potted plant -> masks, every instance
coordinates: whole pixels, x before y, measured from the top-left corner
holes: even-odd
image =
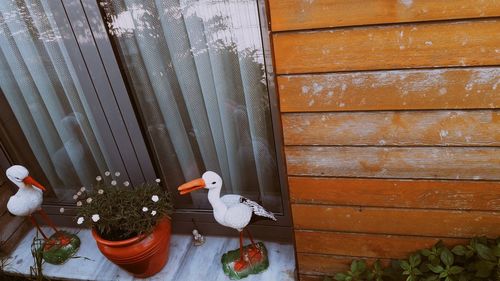
[[[141,278],[149,277],[159,272],[164,266],[168,260],[171,226],[170,216],[173,210],[169,193],[159,185],[160,181],[158,178],[155,183],[147,183],[133,187],[126,181],[119,183],[120,172],[112,174],[107,171],[104,179],[100,176],[96,177],[97,184],[90,188],[82,187],[74,197],[77,207],[77,214],[76,219],[78,224],[91,227],[93,236],[102,254],[114,263],[135,276]]]

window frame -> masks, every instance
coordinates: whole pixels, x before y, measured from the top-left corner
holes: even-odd
[[[270,29],[270,22],[267,1],[263,0],[254,0],[257,4],[264,56],[264,61],[271,114],[271,119],[274,137],[274,146],[276,150],[276,158],[278,173],[281,195],[282,208],[283,212],[277,214],[278,222],[263,221],[257,222],[256,225],[261,226],[277,226],[291,229],[292,223],[288,189],[288,181],[286,173],[286,163],[285,159],[281,121],[281,117],[279,109],[279,101],[276,86],[276,77],[274,67],[274,57],[272,51],[272,43]],[[124,86],[116,86],[131,91],[122,63],[117,59],[119,55],[118,47],[109,37],[108,25],[99,26],[105,17],[104,12],[98,5],[101,0],[83,5],[94,33],[99,33],[98,40],[101,42],[97,45],[103,53],[112,54],[104,58],[104,64],[111,71],[118,73],[117,69],[118,67],[122,78],[111,81],[117,83],[124,83]],[[193,220],[198,224],[217,224],[214,218],[211,210],[177,209],[173,215],[174,222],[193,226]],[[151,146],[148,144],[149,151],[151,156],[150,159],[154,159]],[[140,116],[139,110],[135,108],[136,115]],[[217,230],[216,233],[226,233],[223,231]],[[133,99],[132,94],[128,98]],[[144,132],[143,137],[147,139]],[[109,60],[112,62],[105,62]]]
[[[128,169],[140,169],[143,178],[133,177],[132,182],[153,181],[158,173],[158,164],[154,163],[153,150],[139,121],[141,117],[139,110],[135,107],[123,66],[119,60],[118,50],[109,34],[102,8],[98,7],[100,0],[63,0],[51,2],[51,8],[56,9],[62,6],[73,33],[71,39],[76,38],[76,42],[68,42],[79,46],[80,53],[71,55],[73,63],[77,64],[81,75],[86,79],[90,79],[94,89],[86,89],[94,93],[92,102],[95,106],[99,106],[105,113],[105,121],[110,123],[111,130],[115,130],[112,134],[121,156],[129,150],[133,151],[138,162]],[[281,193],[282,212],[277,214],[278,222],[260,221],[250,227],[256,237],[287,242],[292,242],[292,222],[289,197],[279,104],[273,60],[268,3],[264,0],[255,0],[257,5],[259,15],[270,106],[279,181]],[[211,210],[176,209],[172,217],[174,225],[173,233],[190,233],[195,226],[204,234],[231,236],[238,234],[233,230],[222,226],[216,223]],[[54,201],[46,200],[43,206],[49,215],[53,217],[58,224],[75,227],[74,217],[77,209],[71,205],[62,205]],[[118,115],[122,125],[108,117]],[[60,214],[59,210],[61,206],[65,208],[65,214]],[[85,40],[90,36],[92,40]]]

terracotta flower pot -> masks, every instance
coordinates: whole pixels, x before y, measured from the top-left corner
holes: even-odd
[[[114,263],[132,274],[136,277],[143,278],[152,276],[162,270],[168,260],[169,254],[169,249],[171,233],[171,223],[170,219],[166,218],[160,221],[152,233],[148,235],[143,235],[120,241],[111,241],[101,238],[95,230],[92,230],[92,233],[102,254]]]

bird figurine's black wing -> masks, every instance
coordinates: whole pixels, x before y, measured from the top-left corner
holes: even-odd
[[[260,205],[257,203],[249,199],[242,196],[240,198],[240,203],[242,203],[252,208],[253,212],[253,214],[258,215],[256,216],[267,218],[272,220],[275,221],[277,220],[272,212],[270,212],[265,209]],[[254,221],[254,215],[251,220]]]

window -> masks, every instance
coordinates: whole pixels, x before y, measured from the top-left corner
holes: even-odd
[[[269,94],[273,95],[271,71],[265,52],[261,21],[264,7],[254,0],[166,1],[145,0],[93,1],[10,0],[0,3],[1,40],[0,44],[1,86],[6,99],[50,186],[54,191],[58,204],[69,204],[71,196],[80,186],[91,184],[96,175],[108,170],[122,170],[123,179],[137,183],[160,176],[174,195],[179,219],[211,221],[210,206],[203,192],[184,197],[177,196],[176,187],[183,182],[200,176],[206,170],[214,170],[224,178],[224,193],[238,193],[263,203],[266,208],[284,216],[282,224],[289,224],[283,196],[283,176],[280,169],[282,160],[276,152],[276,123],[277,109],[271,105]]]

